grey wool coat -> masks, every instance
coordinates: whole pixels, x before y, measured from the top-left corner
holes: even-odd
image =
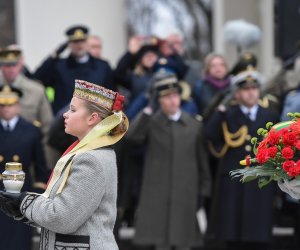
[[[60,194],[56,194],[62,179],[53,187],[49,198],[32,194],[27,194],[23,200],[20,209],[23,215],[25,215],[28,224],[35,225],[42,227],[40,246],[40,250],[68,249],[69,250],[81,249],[98,250],[118,250],[113,233],[116,214],[117,182],[117,174],[116,159],[114,151],[108,148],[103,148],[80,153],[73,158],[73,164],[66,185]]]
[[[210,177],[206,154],[203,148],[201,132],[201,122],[183,111],[181,117],[178,122],[170,121],[160,110],[158,112],[151,116],[144,113],[139,114],[132,123],[127,135],[128,139],[138,143],[145,143],[147,146],[140,202],[137,210],[136,233],[135,239],[136,244],[149,245],[186,246],[193,246],[200,245],[202,241],[196,218],[198,196],[208,196],[210,193]]]

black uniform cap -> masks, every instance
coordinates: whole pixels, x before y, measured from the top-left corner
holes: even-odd
[[[77,41],[86,40],[88,37],[89,30],[86,26],[80,25],[76,25],[78,26],[74,26],[68,29],[65,34],[68,36],[69,41]]]

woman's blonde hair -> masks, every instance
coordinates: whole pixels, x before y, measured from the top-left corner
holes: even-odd
[[[203,74],[205,75],[209,74],[209,72],[212,60],[216,58],[221,58],[224,62],[224,64],[227,70],[228,70],[228,66],[224,56],[220,54],[216,53],[211,53],[207,55],[204,60]]]
[[[113,114],[113,112],[92,102],[85,100],[85,105],[87,109],[90,114],[95,113],[93,112],[98,113],[102,120],[109,116]],[[125,116],[123,114],[122,118],[122,122],[110,131],[110,133],[109,133],[111,136],[119,134],[125,132],[127,128],[125,120],[126,120]]]

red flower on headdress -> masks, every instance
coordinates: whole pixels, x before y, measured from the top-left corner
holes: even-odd
[[[122,110],[123,106],[124,100],[125,99],[123,95],[121,95],[118,93],[116,93],[115,99],[114,103],[112,107],[112,110],[118,111]]]

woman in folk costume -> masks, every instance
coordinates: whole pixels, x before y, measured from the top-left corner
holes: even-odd
[[[113,231],[116,215],[117,183],[117,170],[115,153],[110,147],[123,137],[128,128],[128,119],[121,110],[124,97],[115,92],[82,80],[76,80],[74,93],[70,105],[70,110],[64,114],[66,132],[80,139],[70,146],[59,160],[56,165],[45,192],[41,194],[25,192],[18,194],[13,194],[1,191],[0,196],[0,207],[3,212],[16,219],[33,226],[38,226],[42,228],[41,235],[40,250],[61,249],[108,249],[113,250],[118,248],[114,238]]]

